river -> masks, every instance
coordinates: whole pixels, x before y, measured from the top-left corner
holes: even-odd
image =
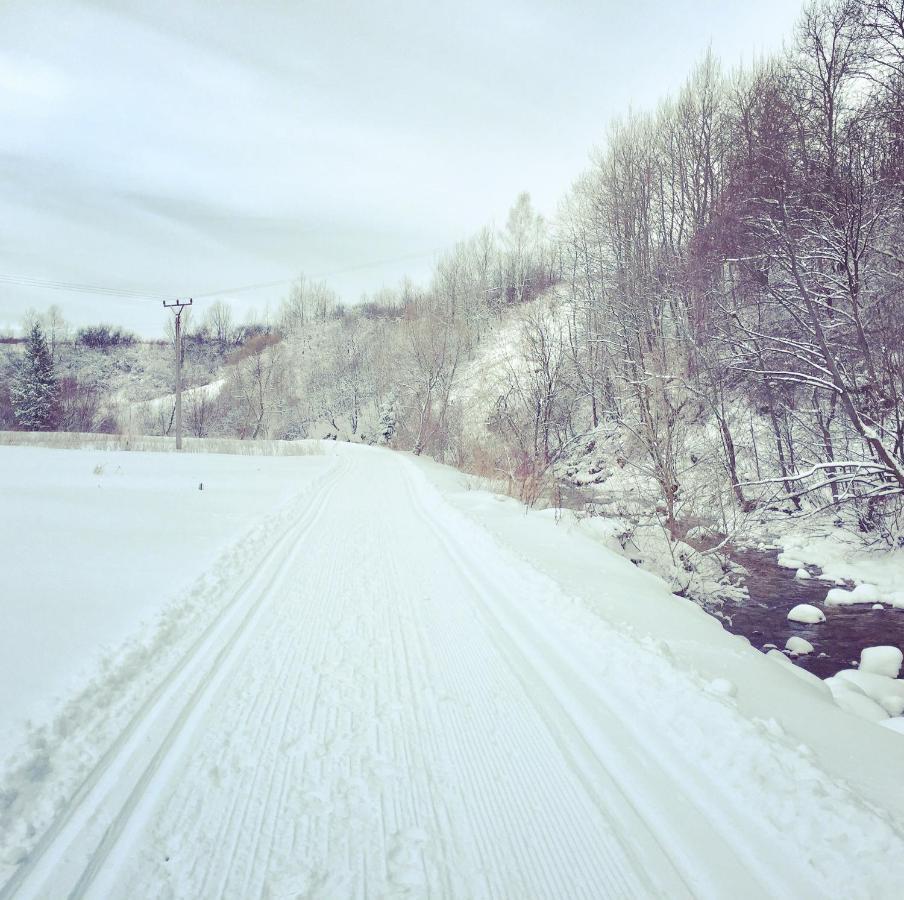
[[[825,596],[835,583],[815,578],[804,580],[795,578],[795,571],[778,565],[777,553],[757,550],[733,550],[730,557],[749,571],[746,583],[750,599],[744,603],[726,603],[722,611],[727,618],[723,623],[727,630],[747,637],[756,648],[763,649],[770,643],[782,651],[788,638],[796,634],[815,646],[812,654],[791,658],[798,664],[823,679],[859,662],[860,651],[865,647],[890,644],[904,649],[904,610],[887,607],[875,611],[869,604],[838,607],[824,605]],[[810,625],[787,621],[787,612],[797,603],[809,603],[822,609],[826,616],[826,622]]]

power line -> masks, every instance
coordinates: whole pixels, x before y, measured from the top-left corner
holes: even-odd
[[[72,293],[78,293],[121,298],[138,302],[157,303],[167,292],[74,282],[10,273],[0,273],[0,284],[35,288]],[[307,276],[313,279],[324,279],[395,263],[430,257],[442,252],[444,247],[433,250],[370,261],[339,269]],[[291,284],[297,276],[273,281],[235,286],[213,291],[194,293],[195,299],[204,299]]]
[[[116,287],[71,282],[5,273],[0,273],[0,284],[38,288],[68,292],[92,294],[106,296],[116,296],[143,302],[155,302],[159,300],[161,294],[147,291]]]
[[[364,270],[384,265],[432,256],[442,252],[443,248],[363,263],[337,270],[309,275],[305,272],[306,277],[313,279],[320,279],[334,277],[352,272]],[[263,283],[251,284],[202,293],[195,293],[193,297],[201,299],[243,292],[250,290],[274,287],[292,283],[298,276],[277,281]]]

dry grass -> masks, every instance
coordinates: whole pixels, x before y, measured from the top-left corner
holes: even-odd
[[[572,498],[564,496],[562,486],[556,477],[551,466],[521,454],[500,451],[494,454],[484,447],[479,447],[472,450],[466,462],[461,467],[470,478],[469,486],[509,496],[524,504],[528,508],[564,508]]]
[[[82,449],[154,452],[175,452],[175,441],[173,437],[60,432],[34,432],[0,431],[0,446],[30,446],[63,449]],[[323,453],[322,442],[309,440],[296,441],[264,440],[255,441],[223,438],[206,438],[184,437],[182,453],[213,453],[254,456],[304,456],[319,455]]]

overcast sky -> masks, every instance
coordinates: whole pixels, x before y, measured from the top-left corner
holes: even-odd
[[[519,191],[528,190],[539,210],[550,216],[616,114],[649,106],[679,86],[709,44],[729,68],[775,50],[791,35],[799,0],[572,1],[392,2],[194,2],[1,0],[0,5],[0,329],[17,322],[26,308],[59,303],[73,323],[107,320],[156,336],[164,325],[159,302],[14,284],[8,276],[120,288],[167,297],[209,294],[225,288],[290,279],[302,271],[329,281],[349,303],[408,274],[423,279],[438,252],[488,223],[501,223]],[[228,295],[243,313],[276,305],[287,288],[277,286]]]

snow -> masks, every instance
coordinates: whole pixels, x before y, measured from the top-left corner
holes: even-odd
[[[858,685],[843,679],[833,677],[825,680],[831,691],[835,701],[841,709],[867,721],[874,722],[881,722],[889,717],[889,713],[883,707],[861,691]]]
[[[715,678],[707,686],[707,690],[711,693],[728,697],[734,697],[737,693],[737,687],[729,680],[722,678]]]
[[[829,590],[825,600],[826,605],[833,606],[839,606],[861,604],[876,604],[880,598],[880,593],[874,584],[863,583],[850,590],[835,588]]]
[[[884,675],[874,674],[853,669],[839,671],[834,677],[825,680],[837,700],[840,692],[856,692],[868,698],[883,711],[883,716],[900,716],[904,711],[904,681]]]
[[[779,557],[780,564],[797,569],[805,564],[821,570],[821,578],[845,587],[852,582],[857,586],[851,592],[844,587],[830,591],[827,602],[831,605],[873,604],[877,602],[904,609],[904,548],[890,549],[862,544],[851,532],[840,529],[820,530],[815,523],[810,531],[804,523],[798,523],[778,538],[783,549]]]
[[[795,569],[799,571],[803,569],[804,565],[804,562],[798,558],[793,556],[789,556],[786,552],[783,552],[778,555],[777,562],[782,566]]]
[[[808,685],[811,690],[823,699],[831,699],[833,695],[826,682],[803,668],[796,665],[789,660],[786,654],[776,649],[772,649],[765,654],[768,659],[784,667],[786,672],[793,674],[796,678]]]
[[[182,392],[182,397],[185,408],[196,398],[202,398],[213,401],[221,393],[226,382],[225,377],[221,377],[199,386],[184,388]],[[131,408],[136,411],[143,409],[153,412],[174,407],[176,398],[173,392],[146,400],[130,403],[124,400],[120,401],[125,411]]]
[[[889,646],[875,646],[862,649],[861,653],[859,671],[887,676],[893,679],[897,678],[900,672],[904,655],[899,647]]]
[[[818,608],[810,604],[796,604],[788,613],[786,618],[790,621],[806,624],[817,624],[825,621],[825,614]]]
[[[807,569],[801,567],[796,570],[795,577],[800,580],[807,580],[811,578],[811,576]]]
[[[904,718],[898,717],[883,720],[878,724],[894,732],[904,735]]]
[[[859,668],[842,670],[832,677],[825,680],[838,704],[844,709],[870,721],[882,721],[888,717],[900,717],[904,712],[904,681],[898,678],[902,663],[902,650],[892,646],[877,646],[862,649]]]
[[[786,643],[786,648],[793,655],[805,655],[814,652],[814,646],[808,641],[798,636],[794,635],[789,637]]]
[[[3,549],[3,627],[0,631],[0,752],[26,718],[45,718],[54,697],[65,697],[86,681],[102,657],[151,624],[165,606],[214,564],[217,555],[323,471],[327,464],[326,458],[246,460],[226,455],[127,453],[0,447],[0,490],[6,512],[0,519],[0,545]]]
[[[155,613],[166,640],[147,639],[140,654],[115,648],[90,683],[15,755],[0,790],[0,891],[11,896],[515,896],[893,896],[904,878],[904,801],[899,786],[900,736],[864,725],[844,709],[887,720],[870,683],[836,676],[834,688],[793,665],[779,650],[765,657],[652,575],[611,551],[577,520],[525,514],[519,503],[474,489],[454,470],[385,450],[333,445],[324,457],[275,459],[23,450],[3,456],[20,474],[4,477],[24,509],[33,503],[66,524],[51,528],[67,567],[41,587],[31,646],[50,628],[49,605],[77,624],[84,606],[94,623],[71,636],[74,658],[86,660]],[[184,585],[154,571],[198,528],[198,549],[177,563]],[[47,523],[38,513],[20,517],[17,552],[38,542]],[[97,463],[123,467],[124,488],[92,486]],[[116,631],[108,631],[94,604],[121,614]],[[33,685],[28,705],[64,686]],[[20,634],[27,632],[29,607],[19,602]],[[185,511],[184,525],[170,530],[173,510]],[[97,576],[108,566],[122,582]],[[112,556],[99,536],[118,542]]]

